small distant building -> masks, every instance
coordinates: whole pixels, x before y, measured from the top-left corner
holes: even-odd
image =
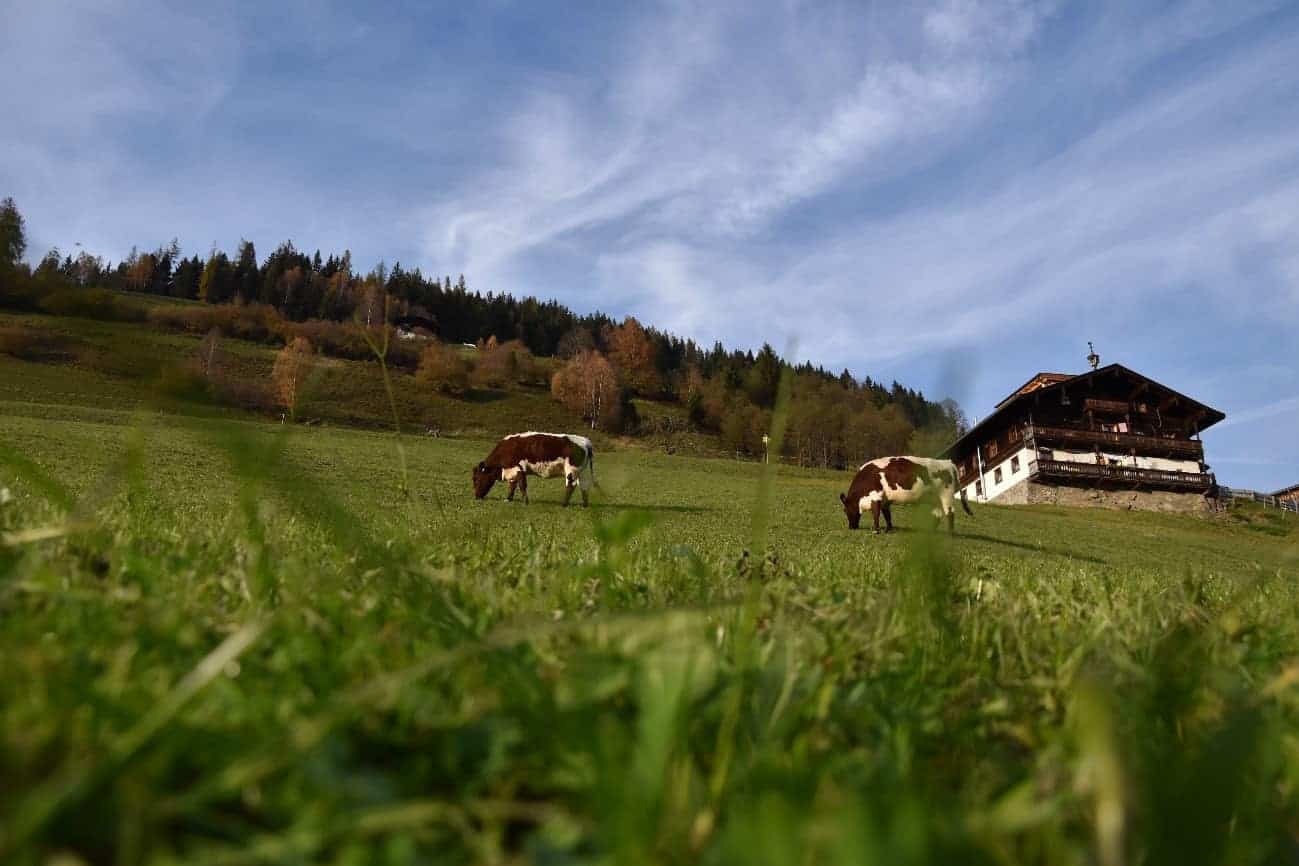
[[[1205,461],[1201,432],[1224,419],[1225,414],[1118,363],[1101,367],[1094,352],[1088,357],[1093,369],[1083,374],[1038,373],[1013,392],[944,453],[958,466],[959,484],[970,500],[1003,504],[1043,503],[1175,511],[1203,510],[1206,494],[1216,493],[1218,487]]]
[[[1277,491],[1273,495],[1280,503],[1289,503],[1297,507],[1295,510],[1299,510],[1299,483]]]

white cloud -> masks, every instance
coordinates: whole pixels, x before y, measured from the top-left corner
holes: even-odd
[[[991,50],[992,34],[968,51],[906,60],[882,50],[849,63],[835,59],[832,74],[803,74],[791,62],[816,66],[816,51],[849,54],[851,34],[816,31],[824,46],[786,42],[785,27],[813,27],[805,20],[766,20],[744,8],[727,15],[711,7],[707,15],[692,7],[652,22],[635,42],[628,65],[615,73],[606,91],[593,94],[588,86],[549,79],[502,123],[499,133],[509,155],[505,165],[466,179],[459,189],[427,210],[429,256],[490,278],[508,271],[510,260],[573,232],[599,229],[634,216],[636,224],[622,231],[618,242],[634,241],[642,233],[654,245],[666,234],[677,242],[697,241],[701,235],[742,238],[759,233],[791,207],[826,190],[847,173],[863,167],[882,177],[899,170],[910,160],[901,150],[917,148],[965,120],[965,112],[985,98],[1001,77],[1006,44]],[[1017,31],[1005,37],[1020,44],[1024,35]],[[918,18],[901,26],[920,27]]]
[[[1228,427],[1240,424],[1250,424],[1279,416],[1293,414],[1299,417],[1299,394],[1270,402],[1266,404],[1234,413],[1221,423],[1220,427]]]

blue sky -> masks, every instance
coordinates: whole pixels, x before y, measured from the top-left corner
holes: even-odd
[[[576,309],[630,315],[702,341],[795,348],[797,356],[958,398],[974,420],[1036,370],[1082,371],[1089,339],[1106,362],[1120,361],[1228,413],[1229,420],[1206,435],[1209,459],[1225,483],[1268,489],[1299,482],[1299,3],[1062,3],[568,3],[561,14],[536,3],[431,4],[43,2],[1,0],[0,195],[13,194],[28,220],[32,254],[77,243],[110,259],[178,237],[188,253],[253,239],[263,255],[282,239],[325,252],[349,248],[365,267],[380,259],[467,278],[473,287],[558,298]]]

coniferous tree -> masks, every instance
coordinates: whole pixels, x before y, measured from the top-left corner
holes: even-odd
[[[22,259],[27,245],[24,220],[12,197],[7,197],[0,204],[0,267],[15,267]]]
[[[201,274],[197,298],[211,304],[226,303],[234,299],[236,292],[236,271],[231,265],[224,252],[216,252],[208,261]]]
[[[253,241],[241,240],[234,268],[234,291],[246,301],[250,302],[257,299],[260,285],[258,261]]]

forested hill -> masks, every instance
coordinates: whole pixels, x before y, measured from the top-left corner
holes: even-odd
[[[262,260],[252,241],[243,241],[233,255],[214,249],[205,257],[183,254],[178,240],[149,252],[133,251],[116,264],[84,251],[75,257],[52,248],[33,267],[24,261],[25,241],[22,217],[10,199],[0,209],[0,230],[8,238],[0,257],[6,283],[0,302],[11,308],[52,309],[51,297],[77,290],[129,291],[219,305],[267,307],[286,323],[357,321],[372,328],[386,322],[422,327],[443,344],[507,344],[536,357],[608,361],[625,409],[630,398],[677,401],[688,407],[691,423],[722,433],[741,450],[753,450],[772,404],[783,363],[769,345],[755,351],[727,350],[720,342],[708,347],[627,318],[620,323],[600,311],[580,314],[555,301],[472,290],[464,277],[428,277],[419,270],[381,263],[362,275],[347,250],[340,254],[308,253],[285,241]],[[915,431],[926,431],[926,442],[949,439],[964,422],[954,402],[934,402],[917,390],[807,363],[796,367],[796,403],[839,442],[809,446],[823,454],[857,451],[843,441],[855,434],[877,444],[871,447],[907,447]],[[426,378],[436,386],[455,390],[461,377],[434,371]],[[622,414],[597,409],[611,426],[626,425]],[[271,327],[272,335],[282,339],[292,329]],[[329,354],[330,344],[316,347]]]

